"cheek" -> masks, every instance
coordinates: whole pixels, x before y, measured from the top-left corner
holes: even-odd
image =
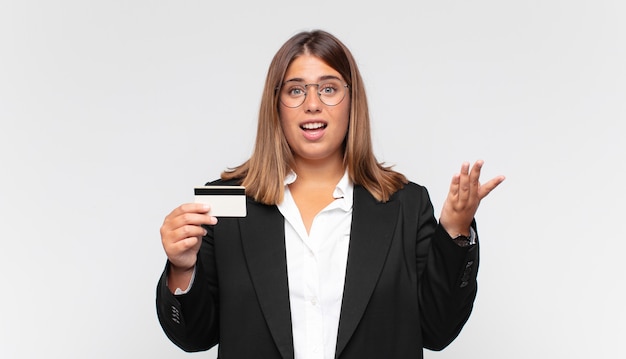
[[[296,117],[292,110],[293,109],[289,109],[279,108],[278,112],[279,120],[280,123],[283,128],[283,129]]]
[[[290,117],[288,115],[281,111],[279,111],[279,124],[280,124],[283,135],[289,146],[291,146],[292,138],[295,136],[293,126],[289,126],[290,121]]]

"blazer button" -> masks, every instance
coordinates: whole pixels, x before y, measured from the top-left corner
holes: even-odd
[[[469,284],[470,274],[472,270],[473,261],[467,261],[466,264],[465,269],[462,276],[460,286],[462,288],[466,287]]]
[[[180,312],[176,307],[172,306],[171,305],[172,313],[172,321],[173,321],[178,324],[180,324]]]

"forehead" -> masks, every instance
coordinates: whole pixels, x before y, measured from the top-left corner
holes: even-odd
[[[314,82],[327,77],[336,77],[342,80],[342,76],[334,69],[328,65],[318,57],[309,54],[296,57],[287,69],[285,75],[285,81],[293,80],[310,81]]]

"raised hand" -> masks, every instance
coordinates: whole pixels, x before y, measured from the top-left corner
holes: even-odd
[[[505,179],[504,175],[495,177],[484,184],[480,185],[480,173],[484,163],[481,159],[475,162],[470,171],[470,164],[466,162],[462,164],[460,173],[455,174],[452,179],[448,195],[443,205],[440,218],[440,222],[443,227],[448,233],[453,238],[460,234],[469,236],[470,226],[479,206],[481,200],[485,197]]]

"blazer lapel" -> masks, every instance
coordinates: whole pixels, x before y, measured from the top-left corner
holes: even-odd
[[[399,205],[392,200],[385,203],[378,202],[367,190],[360,186],[355,186],[354,192],[353,215],[343,298],[338,331],[337,347],[335,357],[339,356],[354,332],[364,312],[370,297],[376,285],[379,274],[382,270],[398,217]]]
[[[252,281],[262,310],[268,326],[276,344],[280,351],[283,358],[290,359],[294,357],[287,273],[285,245],[284,238],[284,219],[276,206],[266,206],[248,199],[248,215],[246,219],[241,221],[241,228],[243,248]]]

